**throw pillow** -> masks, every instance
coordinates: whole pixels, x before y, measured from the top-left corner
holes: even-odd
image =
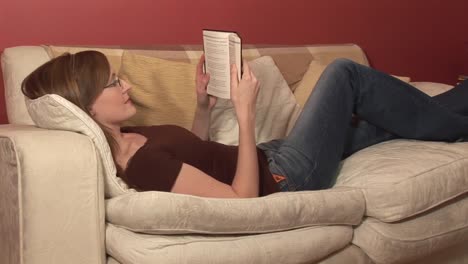
[[[195,80],[196,64],[166,60],[154,57],[145,56],[125,51],[122,57],[122,67],[121,65],[119,76],[129,82],[134,87],[130,91],[130,95],[137,109],[137,114],[124,124],[126,126],[137,126],[150,125],[171,124],[181,126],[187,129],[191,128],[196,106]]]
[[[294,92],[295,97],[297,102],[302,109],[309,96],[315,87],[316,84],[323,71],[324,71],[328,64],[323,63],[317,60],[313,60],[309,65],[309,67],[298,86],[296,88]]]
[[[116,176],[116,168],[112,157],[110,148],[100,127],[84,112],[77,106],[60,96],[55,94],[48,94],[33,100],[26,98],[26,105],[29,113],[32,119],[37,126],[42,128],[77,132],[90,137],[100,155],[103,164],[104,170],[105,195],[107,198],[117,196],[125,193],[129,191],[136,191],[132,189],[129,189],[125,182]]]

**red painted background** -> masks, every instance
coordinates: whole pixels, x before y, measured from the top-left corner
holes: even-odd
[[[53,0],[0,0],[0,51],[7,47],[22,45],[52,44],[59,45],[140,45],[173,44],[201,44],[201,28],[215,28],[239,31],[245,43],[260,44],[313,44],[356,43],[364,49],[373,67],[393,74],[409,76],[414,80],[434,81],[454,84],[463,67],[463,55],[468,49],[468,37],[466,31],[468,27],[468,0],[441,1],[437,0],[351,0],[235,0],[231,1],[215,0],[88,0],[75,1]],[[0,123],[7,123],[4,97],[3,80],[0,76]]]

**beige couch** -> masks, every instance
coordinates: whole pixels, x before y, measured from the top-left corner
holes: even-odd
[[[7,48],[1,56],[9,124],[0,126],[0,216],[1,226],[0,263],[260,263],[468,263],[468,143],[449,143],[394,140],[373,146],[356,153],[344,161],[336,184],[332,189],[316,192],[280,193],[260,198],[234,201],[221,199],[208,199],[156,192],[137,193],[125,190],[123,195],[110,195],[102,154],[91,137],[70,131],[44,129],[35,126],[28,113],[19,86],[23,78],[36,67],[63,51],[75,51],[88,48],[30,46]],[[252,58],[267,54],[273,58],[301,106],[310,91],[303,88],[312,86],[323,68],[336,57],[346,57],[368,65],[365,55],[357,45],[331,45],[299,47],[247,47],[243,55]],[[99,49],[108,55],[115,68],[119,70],[122,54],[127,51],[179,62],[194,63],[200,54],[200,47],[181,47],[141,49],[113,47]],[[418,82],[412,84],[432,95],[451,89],[448,85]],[[146,211],[158,213],[142,229],[137,220]],[[176,228],[170,224],[179,222]]]

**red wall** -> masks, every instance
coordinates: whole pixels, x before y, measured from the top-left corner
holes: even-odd
[[[167,44],[201,44],[201,28],[215,28],[236,30],[242,35],[244,43],[267,44],[311,44],[356,43],[362,47],[375,68],[395,74],[410,76],[414,80],[436,81],[454,84],[462,68],[462,54],[468,45],[466,30],[468,26],[467,14],[468,0],[439,1],[433,0],[392,1],[388,0],[292,0],[288,1],[250,0],[223,1],[217,0],[88,0],[74,1],[52,0],[0,0],[0,51],[7,47],[22,45],[53,44],[80,45],[144,45]],[[0,123],[7,123],[4,99],[3,80],[0,76]]]

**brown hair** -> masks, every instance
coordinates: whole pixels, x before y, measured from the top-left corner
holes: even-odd
[[[91,117],[102,129],[111,149],[112,155],[117,168],[118,175],[123,176],[122,169],[116,161],[115,155],[119,150],[117,142],[106,126],[97,122],[90,113],[90,108],[107,84],[111,73],[111,69],[108,61],[103,53],[96,51],[83,51],[75,54],[65,53],[45,63],[35,70],[24,79],[21,85],[23,94],[30,99],[35,99],[47,94],[56,94],[66,99],[77,106]]]

